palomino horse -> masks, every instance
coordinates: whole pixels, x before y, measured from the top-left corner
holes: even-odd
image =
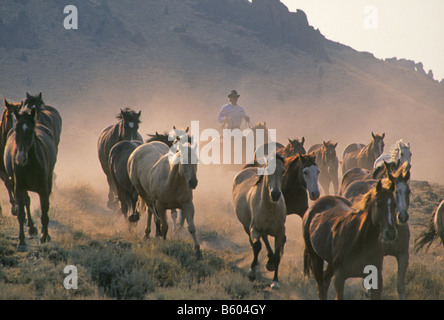
[[[444,199],[439,205],[432,216],[428,224],[426,229],[416,238],[415,243],[415,248],[417,253],[420,250],[426,245],[427,249],[431,246],[435,239],[439,237],[444,246]]]
[[[383,162],[392,163],[397,163],[398,161],[402,164],[407,161],[411,165],[411,161],[412,153],[410,149],[410,143],[406,143],[401,139],[396,142],[391,148],[389,153],[383,153],[375,160],[374,165],[374,169],[383,166]]]
[[[400,299],[404,299],[405,293],[405,278],[409,262],[409,247],[410,233],[409,226],[407,222],[409,218],[408,211],[409,207],[410,189],[408,184],[410,176],[410,166],[407,161],[393,173],[388,164],[384,162],[385,174],[383,182],[395,184],[395,197],[397,205],[397,211],[398,213],[396,225],[398,235],[395,241],[388,243],[384,243],[384,255],[394,256],[397,260],[398,268],[397,291]],[[360,196],[368,192],[378,181],[370,178],[365,180],[356,181],[349,185],[344,194],[347,199],[351,200]]]
[[[116,188],[117,194],[125,220],[131,223],[137,223],[140,217],[137,207],[138,195],[136,190],[132,184],[129,178],[127,167],[128,158],[135,149],[143,143],[135,139],[131,141],[127,140],[118,142],[111,150],[109,157],[109,170],[112,181]],[[128,218],[128,215],[130,208],[132,213]]]
[[[234,208],[237,216],[249,238],[250,244],[253,250],[254,257],[248,275],[251,281],[256,279],[258,260],[258,256],[261,249],[261,237],[269,248],[267,237],[268,235],[275,237],[275,249],[274,253],[269,254],[269,261],[266,268],[274,272],[273,282],[270,288],[275,289],[279,289],[278,270],[286,239],[285,234],[286,207],[282,192],[283,175],[285,170],[284,159],[278,155],[275,156],[267,157],[268,161],[264,169],[267,174],[258,176],[257,172],[258,168],[252,167],[245,168],[235,176],[232,191]],[[271,167],[270,163],[276,164]]]
[[[166,210],[180,209],[188,224],[188,229],[193,239],[198,257],[201,257],[200,247],[197,240],[194,219],[193,191],[197,186],[198,181],[196,176],[197,168],[197,154],[194,145],[187,143],[182,144],[180,140],[175,143],[171,149],[164,143],[156,141],[139,146],[130,156],[128,162],[128,171],[131,182],[135,187],[139,196],[139,203],[148,205],[148,218],[146,232],[146,237],[149,237],[151,221],[151,215],[154,213],[161,222],[161,230],[163,238],[166,239],[168,228],[168,224],[166,218]]]
[[[338,166],[339,162],[336,153],[336,148],[338,143],[332,143],[331,141],[325,142],[324,140],[323,144],[316,144],[309,148],[307,152],[309,153],[314,152],[316,159],[316,163],[320,169],[319,182],[323,189],[325,194],[329,194],[329,189],[331,183],[334,195],[338,193],[338,187],[339,183],[338,174]]]
[[[49,199],[52,189],[52,177],[57,155],[57,151],[52,133],[48,128],[36,122],[36,110],[31,108],[31,111],[26,110],[19,113],[15,111],[17,122],[15,128],[11,130],[5,147],[4,160],[6,170],[9,176],[12,177],[14,184],[14,195],[18,205],[19,237],[19,245],[17,249],[20,252],[27,251],[24,232],[25,214],[25,209],[26,199],[29,198],[28,191],[36,192],[40,198],[42,230],[41,244],[51,240],[48,231],[49,216],[48,218],[49,204]],[[33,224],[31,217],[29,215],[28,220],[30,234],[37,233]]]
[[[109,153],[113,146],[117,143],[124,140],[137,140],[143,142],[142,138],[138,131],[140,120],[141,110],[137,113],[129,108],[126,108],[117,115],[118,123],[107,127],[101,133],[98,140],[98,156],[102,169],[106,176],[109,187],[108,200],[108,207],[112,209],[116,206],[116,201],[115,197],[116,193],[116,188],[111,178],[109,170]]]
[[[357,208],[355,209],[346,204],[346,200],[341,200],[336,196],[324,196],[317,201],[304,216],[302,225],[305,245],[304,254],[304,272],[307,276],[312,271],[316,279],[319,298],[326,299],[329,285],[333,275],[336,294],[336,299],[343,299],[345,280],[352,277],[365,277],[365,271],[367,266],[371,265],[377,267],[377,288],[371,290],[371,299],[380,299],[382,291],[382,271],[384,251],[383,241],[392,241],[396,239],[397,233],[395,222],[395,212],[396,202],[394,196],[394,183],[388,189],[384,188],[380,180],[376,186],[365,195],[360,202],[355,204]],[[328,262],[327,268],[324,272],[324,262]]]
[[[149,138],[145,141],[148,143],[156,141],[165,143],[168,147],[172,147],[174,141],[176,136],[180,140],[185,135],[189,143],[193,143],[191,137],[188,133],[189,131],[189,127],[181,131],[174,126],[171,134],[167,132],[160,134],[157,132],[154,134],[148,134]],[[179,228],[183,227],[185,221],[183,216],[180,211],[179,223],[177,223],[177,219],[178,215],[177,209],[171,209],[171,216],[173,223],[173,230],[177,230]],[[160,225],[160,221],[156,220],[156,235],[161,237]]]
[[[367,169],[372,171],[375,160],[382,154],[384,148],[384,144],[383,140],[385,136],[385,132],[381,135],[377,134],[375,135],[372,131],[372,140],[366,147],[361,144],[352,144],[348,146],[345,150],[343,154],[342,169],[343,174],[348,170],[352,168],[358,167]]]
[[[36,109],[36,121],[41,124],[47,127],[52,132],[56,149],[57,151],[60,140],[62,128],[62,119],[58,110],[51,106],[45,104],[42,98],[42,92],[37,95],[31,95],[28,93],[26,93],[26,97],[23,103],[23,108]]]

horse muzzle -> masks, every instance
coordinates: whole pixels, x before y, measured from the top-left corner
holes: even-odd
[[[271,200],[274,202],[278,202],[282,194],[280,190],[273,190],[271,193]]]
[[[317,200],[320,196],[320,192],[319,190],[317,191],[309,192],[310,199],[313,201]]]
[[[408,222],[409,218],[409,216],[407,212],[399,212],[397,216],[398,223],[402,224],[406,224]]]
[[[25,153],[23,152],[21,152],[17,155],[16,160],[16,164],[20,166],[25,166],[27,163],[27,157]]]
[[[195,190],[198,184],[198,180],[194,178],[190,179],[188,181],[188,186],[189,188],[194,190],[194,188]]]
[[[383,234],[382,232],[384,242],[393,242],[397,237],[397,232],[395,228],[388,228],[383,231]]]

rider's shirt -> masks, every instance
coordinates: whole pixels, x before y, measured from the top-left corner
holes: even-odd
[[[222,123],[222,122],[226,121],[227,125],[226,126],[227,129],[231,129],[240,128],[240,127],[242,123],[242,119],[247,116],[244,110],[241,106],[237,105],[234,105],[230,103],[231,104],[224,105],[221,110],[218,116],[218,122]]]

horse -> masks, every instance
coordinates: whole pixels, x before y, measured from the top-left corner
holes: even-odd
[[[119,142],[111,148],[109,159],[109,170],[111,178],[116,189],[118,198],[120,202],[122,212],[126,221],[136,224],[140,217],[140,215],[137,209],[138,194],[131,182],[129,178],[127,167],[128,158],[135,149],[143,143],[135,139],[131,141],[127,140]],[[132,213],[128,218],[128,213],[130,209]]]
[[[102,130],[99,136],[97,146],[99,159],[102,169],[106,176],[109,188],[107,208],[113,209],[116,205],[116,201],[115,197],[117,190],[111,178],[111,175],[109,169],[109,153],[113,146],[119,142],[125,140],[137,140],[143,143],[143,138],[138,132],[139,125],[140,121],[141,111],[137,113],[129,108],[121,109],[119,114],[115,117],[119,120],[116,124],[109,126]]]
[[[397,205],[397,213],[398,211],[396,226],[398,232],[398,236],[395,241],[388,243],[384,243],[384,256],[388,255],[393,256],[397,259],[398,269],[397,289],[399,298],[404,300],[405,292],[405,277],[409,262],[409,250],[410,232],[408,222],[409,216],[408,211],[409,207],[410,189],[408,184],[410,176],[410,165],[407,161],[395,171],[391,171],[391,167],[387,163],[383,162],[385,175],[380,177],[388,179],[387,183],[393,183],[395,186],[395,197]],[[353,182],[345,191],[344,195],[347,199],[351,200],[367,193],[377,182],[377,180],[371,179],[367,179]]]
[[[352,144],[348,146],[345,150],[343,154],[342,169],[343,174],[348,170],[352,168],[358,167],[370,170],[372,170],[375,161],[383,152],[384,148],[384,144],[385,132],[381,135],[377,134],[375,135],[372,131],[372,140],[368,145],[364,146],[361,144]]]
[[[444,200],[442,200],[433,214],[427,226],[426,225],[426,230],[422,231],[420,235],[415,239],[415,249],[417,253],[426,246],[427,250],[438,237],[440,238],[442,244],[444,245]]]
[[[146,140],[145,143],[149,143],[155,141],[166,143],[168,147],[172,147],[175,137],[180,138],[186,136],[189,143],[192,143],[192,137],[188,134],[189,130],[188,126],[185,130],[181,131],[174,126],[173,127],[173,132],[171,133],[166,132],[159,134],[156,130],[156,134],[148,134],[149,139]],[[179,228],[183,227],[185,221],[183,216],[180,211],[179,222],[177,224],[177,220],[178,214],[177,209],[171,209],[171,216],[173,223],[173,230],[177,230]],[[160,221],[156,221],[156,235],[161,237],[160,226]]]
[[[356,209],[346,204],[346,200],[340,200],[338,196],[325,196],[316,201],[304,216],[302,226],[305,245],[304,254],[304,272],[307,277],[312,272],[316,278],[319,299],[327,299],[328,288],[333,275],[336,294],[336,299],[343,299],[345,280],[352,277],[365,277],[365,271],[367,266],[371,265],[377,267],[377,287],[371,290],[371,299],[380,299],[382,291],[382,271],[384,251],[383,242],[394,241],[397,236],[395,210],[396,204],[394,196],[394,183],[388,188],[383,187],[382,182],[379,182],[363,197],[359,203],[355,203]],[[328,265],[324,272],[324,260]]]
[[[310,147],[307,152],[309,153],[313,152],[316,156],[316,162],[320,170],[319,181],[323,189],[325,194],[329,193],[330,184],[332,185],[334,194],[338,193],[339,180],[338,177],[338,169],[339,163],[338,159],[336,155],[336,148],[339,143],[334,143],[330,141],[326,142],[324,140],[322,144],[316,144]]]
[[[128,160],[128,171],[131,183],[135,186],[136,190],[139,195],[139,203],[143,204],[148,206],[148,218],[145,238],[149,237],[151,226],[151,215],[154,213],[161,222],[161,230],[163,238],[166,239],[168,228],[165,212],[169,209],[180,209],[188,224],[188,229],[193,239],[196,252],[198,257],[201,257],[200,247],[196,237],[196,230],[194,222],[193,190],[197,187],[198,181],[196,176],[197,168],[197,155],[195,146],[188,143],[183,143],[178,139],[171,149],[164,143],[155,141],[139,146],[130,156]]]
[[[262,175],[258,175],[256,167],[247,167],[242,170],[235,176],[232,190],[233,202],[236,214],[244,229],[249,238],[249,241],[253,251],[254,257],[247,275],[251,281],[255,280],[257,275],[258,256],[262,246],[261,237],[266,244],[267,248],[271,248],[268,242],[267,236],[273,236],[275,239],[275,251],[268,254],[269,260],[267,264],[267,269],[274,272],[273,281],[271,285],[272,289],[279,289],[278,270],[286,239],[285,232],[286,210],[285,201],[282,195],[283,174],[285,170],[284,159],[278,155],[267,157],[268,162],[264,167],[266,174]],[[274,163],[273,170],[270,170],[270,163]]]
[[[57,150],[60,142],[61,133],[62,129],[62,119],[58,110],[51,106],[45,104],[42,98],[42,92],[37,95],[31,95],[28,93],[26,93],[26,98],[24,99],[22,108],[36,108],[36,121],[41,124],[47,127],[52,133],[54,138],[54,142]]]
[[[288,144],[284,147],[278,148],[277,151],[278,154],[283,157],[288,157],[293,156],[297,154],[302,154],[302,155],[307,153],[304,146],[305,141],[305,137],[302,137],[300,142],[298,139],[293,139],[287,138],[288,140]]]
[[[396,142],[391,148],[389,153],[384,153],[379,156],[375,161],[373,167],[375,169],[383,166],[383,162],[392,163],[397,163],[398,161],[402,164],[407,161],[411,165],[411,161],[412,153],[410,147],[410,143],[406,143],[401,139]]]
[[[39,195],[41,210],[42,234],[40,241],[44,243],[50,240],[48,229],[49,218],[48,213],[50,204],[49,199],[52,190],[53,172],[57,156],[57,150],[52,133],[48,128],[37,122],[36,117],[37,112],[34,108],[29,111],[25,110],[20,112],[14,110],[17,121],[15,128],[11,130],[6,143],[4,154],[4,160],[6,171],[13,180],[14,184],[14,195],[18,205],[19,237],[19,243],[17,251],[22,252],[27,251],[24,232],[25,214],[25,204],[27,198],[29,198],[28,191],[35,192]],[[28,221],[29,232],[32,235],[37,233],[30,215]]]
[[[3,156],[9,132],[13,127],[16,120],[14,114],[14,110],[19,112],[22,107],[23,103],[21,101],[20,103],[10,102],[8,100],[4,99],[5,108],[2,114],[0,126],[0,154]],[[1,155],[0,160],[0,177],[3,181],[8,192],[10,204],[11,204],[11,214],[17,217],[17,210],[16,203],[13,192],[14,187],[13,182],[7,174],[3,158]],[[28,217],[31,211],[27,210]],[[26,209],[29,209],[28,205]]]

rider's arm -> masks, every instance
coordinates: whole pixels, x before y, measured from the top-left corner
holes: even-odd
[[[220,123],[225,121],[226,119],[227,114],[227,110],[225,106],[223,106],[219,114],[217,119]]]

